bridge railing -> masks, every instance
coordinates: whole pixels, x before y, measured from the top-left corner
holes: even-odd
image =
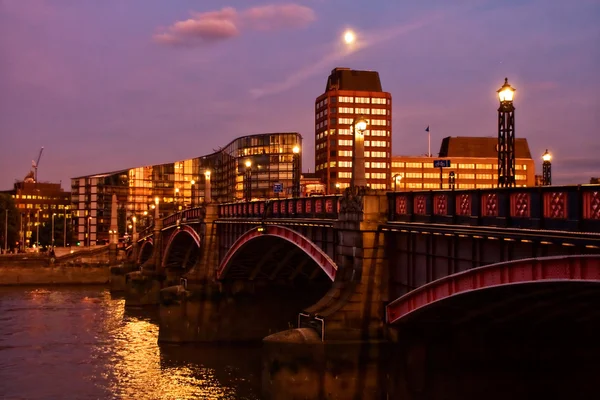
[[[579,185],[577,186],[553,186],[460,190],[437,190],[388,193],[389,209],[388,220],[392,222],[414,222],[494,226],[518,228],[544,229],[589,232],[600,232],[600,185]]]
[[[165,227],[176,224],[178,220],[181,222],[201,220],[205,214],[205,207],[197,207],[195,208],[186,209],[175,213],[163,218],[163,226]]]
[[[218,212],[219,218],[262,218],[267,210],[266,218],[308,218],[329,219],[334,220],[338,219],[341,195],[330,195],[328,196],[316,196],[296,198],[280,199],[262,200],[247,202],[228,203],[219,205]]]

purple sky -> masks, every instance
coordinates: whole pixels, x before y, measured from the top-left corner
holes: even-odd
[[[383,87],[393,95],[393,154],[413,155],[427,153],[426,125],[431,125],[434,153],[445,136],[496,136],[497,91],[506,76],[516,89],[516,137],[527,137],[533,156],[539,160],[546,147],[553,153],[553,183],[583,183],[600,174],[600,0],[425,0],[419,1],[299,0],[295,2],[239,0],[101,0],[0,0],[0,189],[8,189],[26,175],[41,146],[45,148],[38,172],[40,181],[60,181],[69,189],[71,177],[130,167],[176,161],[206,154],[242,135],[275,131],[299,131],[305,138],[303,167],[314,169],[314,98],[323,92],[328,74],[336,66],[380,71]],[[347,27],[356,31],[358,40],[354,48],[344,47],[340,38]]]

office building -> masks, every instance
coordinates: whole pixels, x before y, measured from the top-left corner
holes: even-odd
[[[155,198],[159,197],[159,210],[161,215],[167,215],[181,209],[199,205],[205,201],[207,185],[210,189],[211,202],[228,202],[242,200],[248,195],[252,198],[269,198],[279,196],[274,190],[275,183],[283,184],[283,188],[291,188],[294,177],[293,149],[296,145],[302,150],[302,138],[300,133],[272,133],[252,135],[238,138],[212,154],[164,164],[143,166],[72,178],[72,202],[76,210],[77,239],[83,246],[108,243],[111,218],[112,194],[116,193],[118,202],[118,233],[120,237],[131,232],[132,217],[136,215],[136,227],[138,232],[151,224],[154,213],[151,209]]]
[[[416,156],[392,156],[391,190],[413,190],[449,188],[462,189],[481,189],[498,187],[498,159],[496,150],[497,138],[493,137],[446,137],[442,141],[438,157]],[[523,138],[516,138],[516,180],[517,186],[532,186],[536,185],[535,172],[535,164],[530,152],[527,140]],[[434,160],[447,160],[451,166],[439,169],[434,167]]]
[[[368,127],[364,133],[366,178],[368,186],[374,189],[388,189],[391,175],[392,121],[392,109],[391,94],[383,91],[378,72],[352,70],[348,68],[335,68],[328,77],[325,92],[315,99],[315,174],[325,185],[325,190],[329,194],[338,192],[349,186],[352,174],[353,122],[359,118],[367,119]]]
[[[33,178],[33,174],[31,173],[22,181],[15,182],[13,189],[2,192],[9,194],[14,200],[15,206],[19,214],[20,233],[19,248],[33,247],[37,242],[43,246],[48,246],[52,244],[52,234],[54,234],[55,244],[61,246],[70,244],[71,234],[71,200],[69,192],[63,190],[60,183],[36,182]],[[55,227],[60,226],[60,230],[50,231],[54,215]],[[37,236],[40,231],[40,237]]]

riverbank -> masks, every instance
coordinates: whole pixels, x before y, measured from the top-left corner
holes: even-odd
[[[72,265],[32,266],[28,265],[14,266],[0,266],[0,286],[35,285],[78,285],[101,284],[108,284],[110,277],[110,266],[106,264],[74,264]]]

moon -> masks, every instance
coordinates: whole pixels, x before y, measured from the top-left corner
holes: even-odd
[[[355,33],[349,30],[345,32],[344,37],[344,42],[347,44],[353,44],[356,38]]]

